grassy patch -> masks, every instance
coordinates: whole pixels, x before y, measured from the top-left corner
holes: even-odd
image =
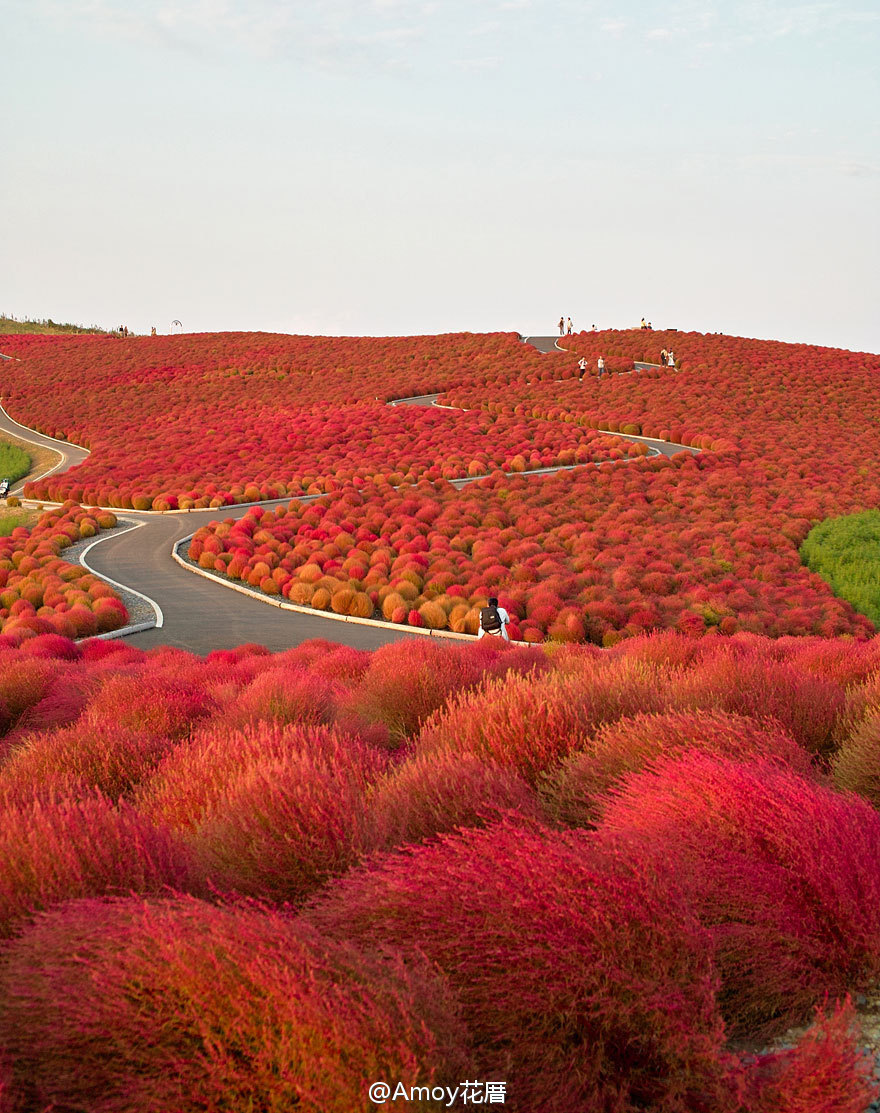
[[[880,510],[872,510],[857,514],[827,519],[812,529],[801,546],[800,553],[803,562],[826,581],[837,596],[846,600],[857,611],[868,617],[875,625],[880,626]]]
[[[30,454],[18,444],[5,440],[0,440],[0,479],[7,477],[11,484],[30,473],[32,466],[32,460]]]
[[[20,526],[30,527],[39,516],[38,512],[0,507],[0,537],[10,536],[13,530]]]

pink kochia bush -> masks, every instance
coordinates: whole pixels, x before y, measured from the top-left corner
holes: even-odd
[[[78,801],[54,800],[0,809],[0,935],[9,935],[28,912],[70,898],[111,893],[160,892],[168,886],[180,889],[197,886],[195,872],[184,849],[167,830],[155,826],[124,802],[115,805],[99,794]]]
[[[139,791],[140,808],[156,820],[182,829],[188,846],[214,885],[258,897],[290,902],[302,898],[329,877],[345,871],[363,851],[367,843],[364,796],[367,788],[385,769],[386,755],[358,739],[327,727],[259,724],[244,731],[216,728],[204,730],[171,753]]]
[[[723,1032],[715,1002],[716,986],[711,943],[664,878],[610,853],[593,854],[588,835],[552,833],[509,820],[390,856],[333,884],[306,917],[322,931],[366,948],[392,945],[415,957],[421,953],[444,970],[460,1000],[481,1070],[508,1079],[514,1108],[525,1113],[551,1113],[564,1109],[677,1111],[729,1108],[721,1054]]]
[[[392,953],[364,955],[347,945],[328,943],[306,927],[260,908],[220,908],[189,899],[152,901],[131,899],[74,901],[42,916],[9,947],[1,977],[0,1041],[15,1057],[14,1087],[30,1108],[75,1108],[97,1113],[202,1113],[206,1111],[258,1109],[267,1113],[359,1113],[376,1108],[366,1094],[371,1081],[394,1078],[408,1086],[458,1084],[469,1068],[466,1034],[444,981],[419,962],[404,963]],[[437,1103],[420,1101],[410,1106],[417,1110],[437,1109]]]
[[[556,821],[573,826],[593,825],[603,796],[628,773],[635,772],[657,758],[686,750],[699,750],[744,760],[756,757],[777,761],[806,776],[812,776],[811,756],[774,721],[751,719],[745,716],[712,710],[641,714],[621,719],[600,728],[582,750],[573,754],[548,774],[540,789],[549,813]]]
[[[640,708],[658,709],[676,696],[666,690],[661,672],[651,667],[633,667],[631,661],[600,659],[584,654],[568,674],[562,669],[536,676],[529,673],[486,680],[478,689],[461,693],[426,723],[414,744],[420,753],[447,751],[478,756],[515,770],[531,784],[539,775],[571,751],[585,748],[595,730],[604,722],[613,721]]]
[[[793,1023],[802,1023],[816,1001],[868,988],[880,973],[880,815],[865,801],[838,793],[767,759],[753,758],[747,763],[695,750],[657,760],[653,767],[629,776],[601,807],[598,834],[600,841],[628,841],[633,858],[667,872],[686,891],[695,913],[716,939],[722,982],[720,1001],[732,1034],[777,1034]]]
[[[469,754],[447,753],[416,754],[399,764],[374,785],[366,804],[370,843],[377,848],[389,848],[422,840],[457,827],[477,827],[498,818],[500,813],[516,810],[522,815],[538,818],[539,810],[535,794],[516,772]]]

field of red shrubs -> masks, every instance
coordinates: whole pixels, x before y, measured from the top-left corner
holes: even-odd
[[[614,647],[398,644],[370,653],[314,641],[274,656],[254,645],[197,658],[171,648],[145,652],[117,642],[73,643],[53,633],[0,644],[0,1105],[4,1113],[66,1109],[105,1113],[216,1113],[233,1109],[346,1113],[376,1109],[366,1090],[374,1080],[418,1088],[414,1109],[441,1109],[466,1078],[506,1084],[504,1107],[524,1113],[863,1113],[874,1093],[850,1001],[880,980],[880,820],[876,770],[880,717],[880,641],[686,637],[670,632],[631,639]],[[798,1025],[808,1028],[787,1050],[761,1051],[761,1045]]]
[[[65,562],[59,554],[78,540],[96,536],[99,531],[116,525],[116,517],[108,511],[65,504],[41,515],[33,527],[17,526],[8,537],[0,537],[0,645],[18,645],[25,636],[54,633],[73,638],[87,637],[117,629],[127,624],[128,616],[124,605],[112,588],[79,565]]]
[[[724,336],[637,331],[581,334],[564,340],[572,351],[543,355],[509,335],[354,340],[231,334],[122,340],[114,337],[13,337],[4,399],[15,418],[93,449],[86,463],[28,488],[37,497],[159,509],[211,506],[275,496],[323,494],[317,505],[292,504],[269,523],[252,514],[239,528],[221,524],[196,536],[190,555],[202,566],[317,608],[438,628],[473,631],[476,611],[491,589],[501,596],[523,640],[586,640],[605,645],[661,627],[692,633],[868,636],[874,629],[800,564],[798,547],[813,523],[880,504],[880,481],[872,464],[880,410],[880,356]],[[636,361],[658,359],[660,347],[673,347],[682,367],[577,380],[579,354],[624,372]],[[602,431],[652,436],[703,449],[697,457],[623,459],[645,453],[644,446],[602,440]],[[384,405],[389,397],[443,390],[445,403],[469,412]],[[610,463],[549,477],[502,477],[498,472],[605,460]],[[457,492],[447,480],[489,473],[473,487]]]

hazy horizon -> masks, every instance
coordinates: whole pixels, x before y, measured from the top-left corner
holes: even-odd
[[[880,11],[867,0],[839,3],[618,3],[565,0],[408,0],[166,0],[0,0],[10,51],[0,78],[9,117],[0,190],[7,226],[3,237],[0,312],[165,334],[177,318],[186,332],[267,331],[314,335],[429,335],[458,331],[551,334],[561,313],[580,328],[630,328],[644,316],[655,325],[880,352],[880,82],[876,65]]]

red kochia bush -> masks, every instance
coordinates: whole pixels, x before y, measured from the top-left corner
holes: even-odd
[[[501,811],[516,810],[524,815],[537,818],[538,808],[535,794],[513,770],[503,768],[475,756],[441,751],[437,753],[417,754],[404,761],[376,783],[367,800],[371,844],[377,848],[390,848],[417,841],[463,826],[481,826],[496,819]]]
[[[542,794],[549,814],[557,821],[574,827],[595,823],[597,801],[628,773],[637,771],[659,756],[694,749],[736,758],[765,757],[779,762],[806,776],[812,775],[810,755],[775,723],[717,711],[678,711],[650,715],[640,714],[606,725],[599,729],[583,751],[573,754],[549,775],[542,787]]]
[[[0,811],[0,934],[7,936],[26,913],[72,897],[138,892],[145,893],[159,892],[168,886],[184,890],[195,883],[188,856],[166,831],[156,827],[125,803],[114,805],[98,793],[90,798],[74,802],[52,800],[21,807],[8,807]]]
[[[406,1086],[457,1084],[469,1069],[465,1035],[444,982],[419,963],[405,963],[390,953],[368,959],[346,944],[328,944],[305,926],[261,910],[213,907],[187,898],[149,902],[78,900],[43,915],[9,948],[2,980],[0,1040],[15,1056],[15,1088],[30,1108],[75,1108],[97,1113],[197,1113],[224,1110],[260,1110],[269,1113],[358,1113],[376,1108],[366,1095],[370,1081],[400,1079]],[[411,1107],[418,1110],[435,1109],[437,1104],[417,1100]]]
[[[223,717],[225,722],[243,725],[261,720],[282,723],[318,724],[331,722],[335,716],[336,704],[342,689],[328,680],[299,668],[276,667],[266,669],[256,676],[236,700],[234,709],[225,710]]]
[[[89,703],[85,714],[93,721],[112,720],[122,725],[172,738],[182,738],[197,721],[215,710],[216,704],[197,684],[179,682],[164,678],[146,669],[136,675],[110,677]]]
[[[197,827],[225,805],[230,785],[244,778],[255,768],[284,764],[305,754],[329,769],[342,769],[361,779],[364,787],[384,772],[387,760],[383,754],[336,729],[298,725],[283,726],[261,723],[239,730],[222,727],[204,728],[176,747],[137,791],[138,806],[143,813],[174,828],[185,830]]]
[[[461,1002],[481,1069],[492,1077],[507,1077],[516,1109],[528,1113],[558,1113],[562,1110],[722,1110],[730,1107],[719,1061],[723,1033],[715,1003],[715,978],[711,944],[666,882],[635,862],[621,863],[615,854],[592,854],[590,836],[574,832],[559,834],[506,821],[391,855],[334,883],[306,915],[320,930],[369,948],[391,944],[413,955],[422,952],[446,973]]]
[[[112,800],[127,793],[148,774],[174,743],[163,737],[118,725],[110,721],[99,723],[84,723],[30,737],[12,751],[8,760],[0,769],[0,801],[23,805],[37,798],[89,796],[95,788]]]
[[[356,756],[342,749],[335,756],[303,749],[289,753],[283,760],[258,762],[231,778],[211,816],[196,829],[189,841],[211,880],[218,886],[261,898],[285,901],[300,900],[330,877],[343,872],[356,860],[366,844],[364,790],[368,777]]]
[[[381,647],[372,654],[369,667],[348,701],[348,707],[367,718],[379,720],[388,726],[392,739],[399,741],[416,732],[430,714],[445,703],[450,696],[477,683],[487,662],[477,647],[439,645],[427,639],[409,638],[403,641]]]
[[[839,685],[819,675],[801,670],[785,662],[772,661],[766,654],[756,650],[748,653],[732,652],[719,653],[699,663],[689,676],[686,686],[692,697],[694,706],[710,707],[754,717],[773,717],[802,745],[812,753],[826,753],[832,745],[835,725],[845,706],[845,693]]]
[[[462,693],[426,724],[415,744],[420,753],[444,749],[480,756],[516,770],[530,783],[569,752],[584,748],[599,725],[645,707],[652,710],[671,696],[664,695],[662,678],[657,670],[627,660],[598,661],[584,654],[566,675],[558,671],[541,675],[510,675],[498,680],[487,680],[475,691]]]
[[[748,1108],[750,1113],[864,1113],[877,1094],[877,1085],[871,1079],[872,1057],[860,1049],[854,1011],[848,999],[828,1013],[818,1010],[815,1022],[792,1050],[762,1056],[752,1068],[751,1088],[753,1092]]]
[[[631,839],[632,853],[681,882],[695,911],[716,938],[723,982],[721,998],[726,1019],[734,1034],[774,1034],[804,1020],[812,1007],[827,994],[836,997],[869,986],[880,972],[880,817],[865,801],[836,792],[765,759],[752,759],[748,764],[694,750],[659,760],[653,768],[628,776],[622,787],[602,804],[599,839]]]

